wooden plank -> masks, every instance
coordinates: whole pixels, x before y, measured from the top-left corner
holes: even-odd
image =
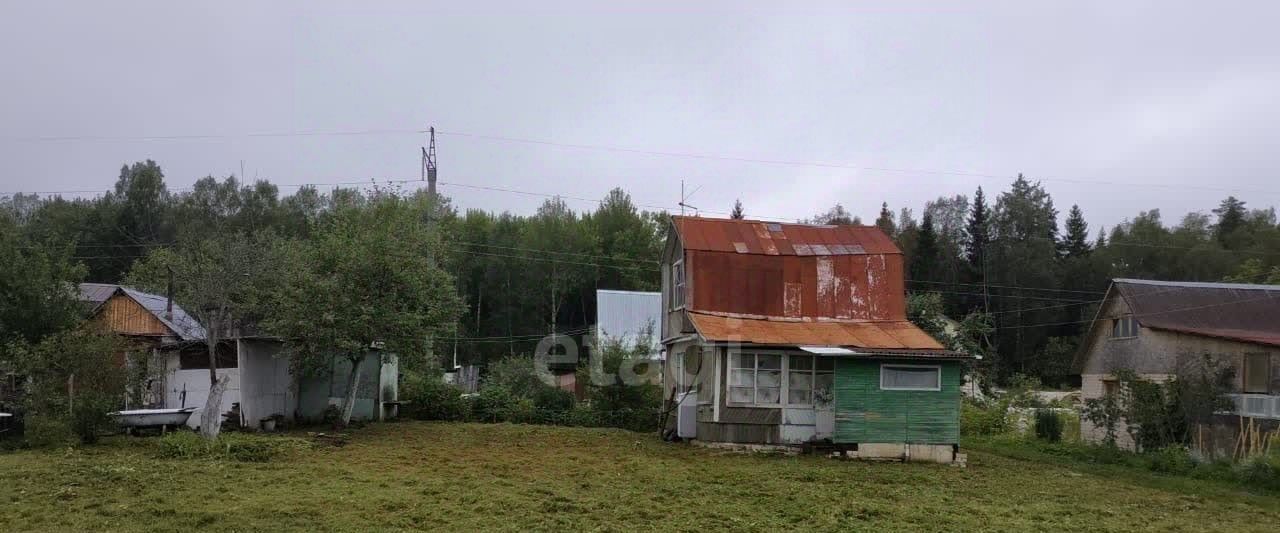
[[[835,380],[836,425],[834,439],[838,443],[880,443],[955,444],[959,442],[959,425],[961,368],[958,362],[942,361],[937,363],[941,368],[941,391],[893,391],[879,390],[880,364],[920,364],[920,362],[885,359],[840,358],[837,362]]]

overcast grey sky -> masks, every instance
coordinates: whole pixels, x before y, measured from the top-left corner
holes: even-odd
[[[628,8],[539,1],[536,11],[517,3],[378,3],[353,7],[314,2],[214,3],[200,6],[163,2],[4,3],[0,8],[0,125],[1,191],[108,189],[122,163],[151,158],[163,165],[170,188],[183,188],[202,176],[240,173],[284,184],[416,177],[423,136],[411,133],[338,136],[246,137],[246,133],[413,130],[433,125],[445,132],[823,165],[765,163],[571,148],[452,135],[438,136],[441,181],[595,198],[620,185],[640,204],[675,206],[682,181],[700,189],[688,203],[722,213],[740,196],[750,216],[793,218],[806,217],[839,202],[870,221],[883,201],[917,210],[936,195],[1004,190],[1009,179],[903,170],[930,170],[1042,179],[1062,211],[1079,202],[1094,229],[1158,206],[1170,224],[1191,210],[1209,210],[1232,190],[1256,208],[1280,203],[1280,4],[1273,2],[1219,3],[1123,2],[873,3],[698,3],[649,1]],[[459,206],[530,213],[541,197],[442,186]],[[136,140],[169,135],[220,135],[212,139]],[[32,137],[95,137],[91,139],[33,142]]]

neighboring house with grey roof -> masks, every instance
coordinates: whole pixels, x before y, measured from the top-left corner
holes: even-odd
[[[1127,368],[1147,380],[1164,381],[1191,370],[1206,356],[1233,370],[1232,398],[1236,403],[1235,413],[1218,415],[1208,445],[1215,451],[1230,450],[1243,417],[1268,430],[1280,427],[1280,319],[1280,286],[1224,283],[1177,282],[1131,279],[1114,279],[1083,340],[1073,363],[1082,380],[1082,398],[1087,400],[1118,392],[1114,371]],[[1105,431],[1082,420],[1082,436],[1091,441],[1102,441]],[[1123,427],[1116,436],[1123,447],[1134,447]]]
[[[202,407],[208,396],[210,382],[205,327],[178,304],[167,297],[113,284],[85,283],[79,285],[80,298],[89,310],[89,318],[130,340],[129,357],[121,354],[120,361],[145,378],[141,390],[130,395],[129,408],[163,408]],[[346,358],[335,358],[331,372],[301,380],[294,380],[280,340],[269,336],[236,331],[225,334],[217,347],[216,375],[229,381],[219,410],[223,413],[238,411],[241,425],[256,428],[263,419],[274,417],[320,419],[329,406],[341,401],[345,395],[350,364]],[[358,390],[354,419],[380,419],[394,416],[396,409],[398,365],[394,356],[371,351],[360,364],[364,368]],[[200,420],[198,412],[188,420],[193,424]]]

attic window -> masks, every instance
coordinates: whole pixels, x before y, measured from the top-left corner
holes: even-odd
[[[684,264],[684,259],[679,259],[674,262],[671,267],[671,287],[669,307],[672,310],[678,309],[684,306],[685,300],[686,282]]]
[[[1138,333],[1138,324],[1131,314],[1111,320],[1113,327],[1110,337],[1112,339],[1124,339],[1137,337]]]
[[[769,223],[766,225],[769,232],[781,232],[782,230],[781,225],[777,223]]]

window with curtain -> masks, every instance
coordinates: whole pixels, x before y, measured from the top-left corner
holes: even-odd
[[[1129,338],[1138,336],[1138,322],[1130,315],[1113,319],[1113,328],[1110,337],[1114,339]]]
[[[940,390],[940,367],[936,366],[914,365],[881,365],[881,390],[910,390],[933,391]]]

